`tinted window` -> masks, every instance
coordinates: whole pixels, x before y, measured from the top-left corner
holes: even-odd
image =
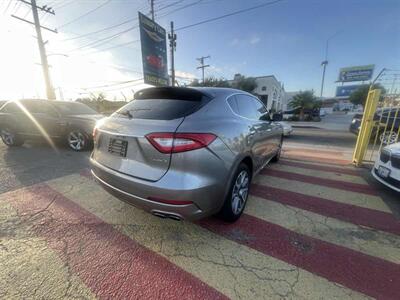
[[[138,119],[170,120],[183,117],[193,112],[200,106],[201,102],[197,101],[193,101],[170,99],[137,99],[129,103],[112,115],[115,117],[126,117]]]
[[[71,102],[72,103],[64,102],[55,102],[53,103],[52,103],[62,115],[82,115],[93,114],[97,114],[97,112],[86,105],[82,104],[83,103]]]
[[[246,95],[236,95],[236,96],[229,98],[228,102],[234,112],[243,117],[250,119],[256,119],[254,120],[260,119],[261,116],[267,112],[265,107],[261,102],[254,98]]]
[[[8,113],[17,113],[21,112],[20,108],[14,103],[9,103],[4,106],[3,110]]]

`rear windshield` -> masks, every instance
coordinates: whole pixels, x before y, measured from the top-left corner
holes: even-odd
[[[59,110],[62,115],[81,115],[96,114],[98,113],[86,105],[81,103],[72,102],[70,103],[63,102],[61,103],[51,103]]]
[[[131,102],[123,107],[112,115],[114,117],[123,117],[135,119],[143,119],[166,120],[170,120],[184,117],[192,113],[199,108],[202,102],[200,101],[185,100],[169,99],[138,99]]]

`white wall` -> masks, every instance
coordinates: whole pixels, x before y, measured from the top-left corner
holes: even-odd
[[[260,97],[259,98],[264,101],[263,102],[267,101],[266,105],[269,110],[273,108],[277,111],[284,110],[284,106],[286,105],[285,100],[286,98],[284,89],[279,81],[273,76],[266,76],[264,77],[256,77],[257,88],[252,92]]]

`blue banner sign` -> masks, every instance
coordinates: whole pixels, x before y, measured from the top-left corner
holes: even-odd
[[[339,77],[338,82],[344,82],[363,81],[367,81],[372,79],[372,77],[375,65],[366,65],[364,66],[359,66],[343,68],[340,69]]]
[[[345,85],[343,86],[338,86],[336,89],[336,97],[349,97],[353,92],[362,87],[366,85]]]
[[[143,69],[144,79],[144,83],[157,86],[167,86],[168,84],[167,52],[166,45],[166,30],[162,27],[141,13],[139,11],[139,21]]]

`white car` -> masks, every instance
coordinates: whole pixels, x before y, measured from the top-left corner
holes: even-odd
[[[383,148],[378,159],[376,161],[371,173],[378,181],[396,191],[400,193],[400,142],[393,144],[389,145]]]
[[[277,122],[283,127],[283,135],[285,136],[289,136],[293,131],[293,127],[288,123],[283,121],[279,121],[281,122]]]

